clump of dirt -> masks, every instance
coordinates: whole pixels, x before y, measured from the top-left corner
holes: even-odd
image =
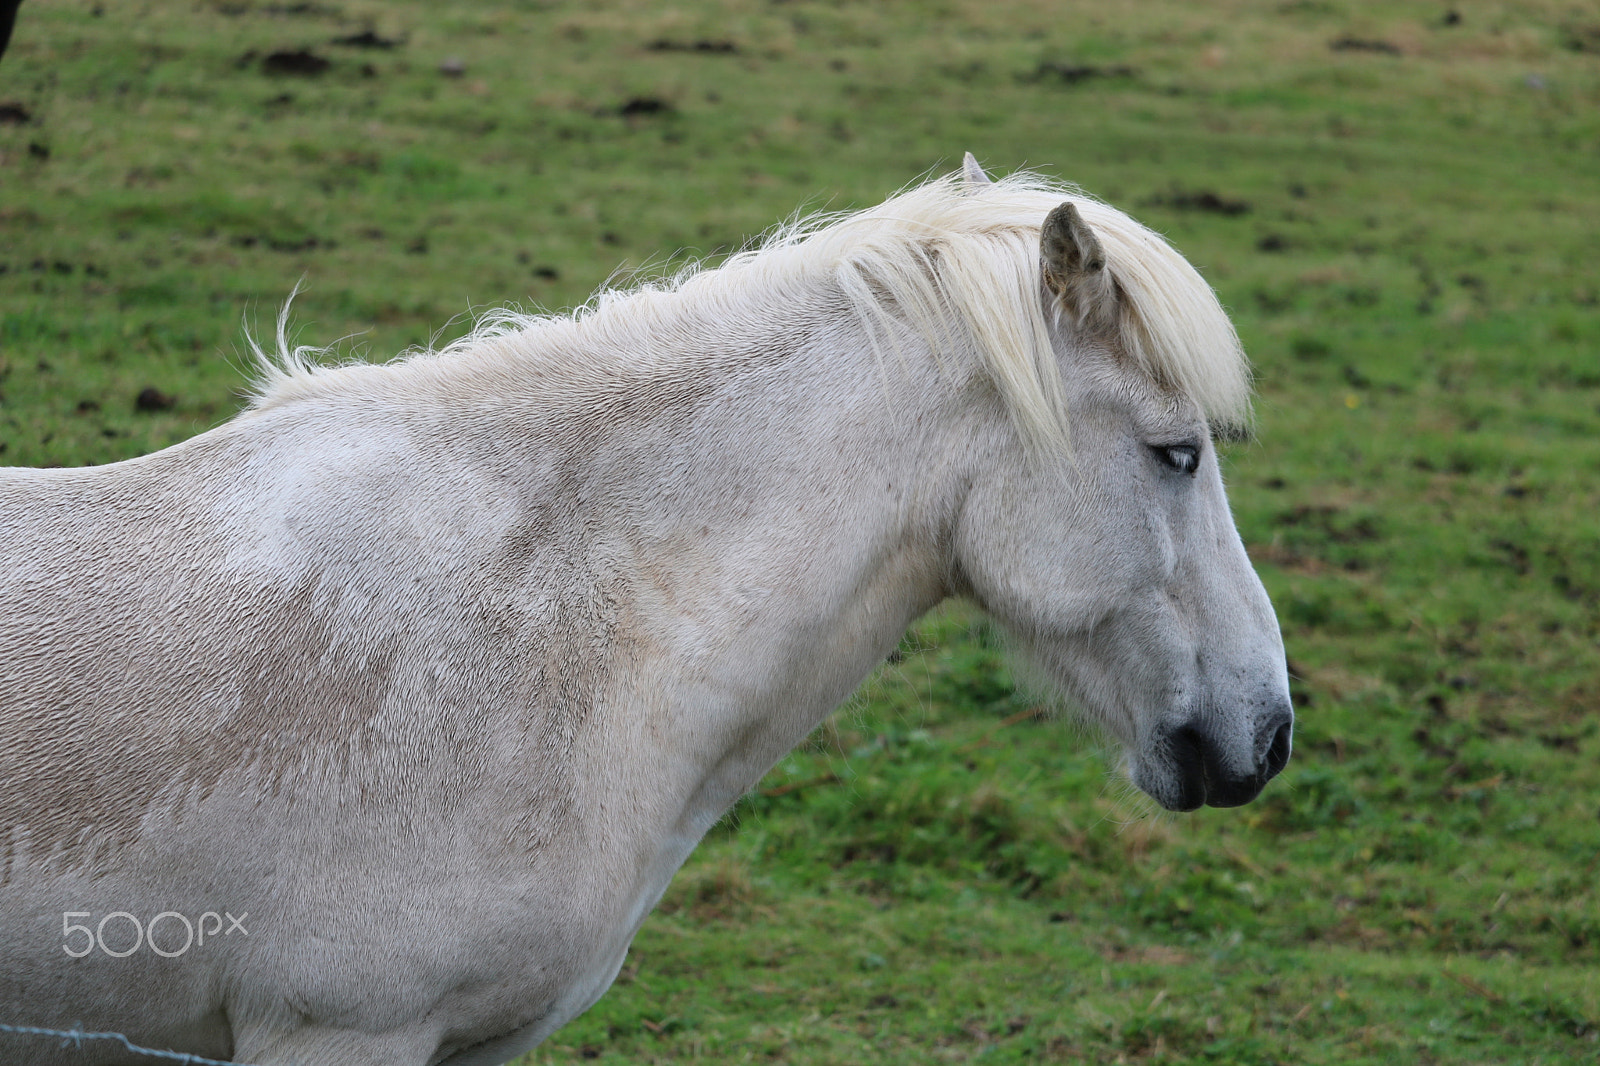
[[[331,61],[308,50],[303,48],[294,50],[281,50],[270,53],[263,58],[261,66],[264,73],[275,75],[306,76],[318,76],[326,72],[331,66]]]
[[[164,393],[152,386],[146,386],[136,396],[134,406],[136,411],[144,413],[150,413],[169,410],[176,406],[176,397]]]
[[[658,97],[650,96],[632,97],[625,102],[617,109],[616,114],[622,117],[658,116],[674,112],[675,108],[668,102]]]

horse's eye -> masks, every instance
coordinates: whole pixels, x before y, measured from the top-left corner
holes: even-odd
[[[1155,454],[1165,465],[1178,472],[1187,475],[1193,475],[1198,468],[1200,452],[1198,446],[1183,444],[1185,445],[1173,445],[1151,446]]]

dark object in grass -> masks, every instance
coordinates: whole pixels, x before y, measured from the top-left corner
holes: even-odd
[[[1347,364],[1341,368],[1341,374],[1346,384],[1357,389],[1367,388],[1371,386],[1371,380],[1357,367]]]
[[[1371,516],[1361,516],[1349,521],[1341,508],[1327,505],[1301,504],[1279,513],[1276,519],[1281,525],[1315,530],[1332,543],[1345,544],[1357,544],[1380,540],[1382,533],[1376,521]]]
[[[1458,10],[1452,9],[1447,11],[1442,20],[1442,24],[1447,27],[1454,27],[1461,24],[1462,18]]]
[[[675,109],[670,103],[658,97],[634,97],[629,99],[617,109],[617,114],[623,117],[652,116],[672,113]]]
[[[372,30],[368,29],[356,34],[335,38],[330,43],[339,46],[357,48],[385,50],[391,50],[399,46],[402,41],[382,37]]]
[[[1229,217],[1241,216],[1251,211],[1251,206],[1247,201],[1226,199],[1213,191],[1207,190],[1191,191],[1175,190],[1170,193],[1153,198],[1149,203],[1156,206],[1164,206],[1177,209],[1217,214]]]
[[[1020,76],[1018,80],[1035,83],[1048,80],[1071,86],[1097,78],[1129,78],[1137,76],[1137,70],[1127,65],[1103,66],[1084,64],[1072,64],[1055,61],[1042,61],[1030,75]]]
[[[1258,241],[1256,246],[1259,251],[1270,253],[1282,252],[1288,249],[1289,241],[1283,235],[1273,233],[1262,236]]]
[[[342,13],[337,7],[309,2],[299,2],[287,4],[268,4],[259,9],[262,13],[275,16],[339,17]],[[250,9],[247,5],[239,5],[243,8],[236,13],[242,14],[248,13]]]
[[[1600,54],[1600,24],[1578,26],[1569,24],[1563,27],[1564,45],[1568,50],[1581,53]]]
[[[1347,36],[1336,39],[1329,44],[1330,49],[1336,51],[1358,51],[1394,55],[1398,56],[1402,53],[1397,46],[1390,42],[1379,39],[1366,39]]]
[[[21,0],[0,0],[0,56],[3,56],[13,31],[17,11],[20,5]]]
[[[0,102],[0,124],[21,125],[28,123],[32,118],[32,114],[23,103],[13,101]]]
[[[231,238],[231,243],[237,247],[250,248],[261,246],[277,252],[296,252],[336,247],[336,241],[324,240],[312,235],[300,237],[289,237],[249,234],[243,234]]]
[[[35,141],[28,144],[28,152],[31,157],[42,160],[48,160],[51,155],[51,150],[48,145],[42,142]]]
[[[134,406],[136,411],[146,413],[169,410],[175,406],[176,398],[162,392],[151,386],[146,386],[136,396]]]
[[[735,42],[725,39],[698,39],[691,42],[684,42],[665,39],[658,39],[649,43],[646,47],[649,51],[666,52],[681,52],[711,55],[732,55],[740,53],[739,47]]]
[[[269,53],[262,61],[262,72],[272,75],[317,76],[327,72],[332,62],[304,48],[295,50],[282,50]]]

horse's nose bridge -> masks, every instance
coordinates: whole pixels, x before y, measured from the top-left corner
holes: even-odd
[[[1208,699],[1223,703],[1253,696],[1262,687],[1287,697],[1287,677],[1281,633],[1268,595],[1237,540],[1233,552],[1224,552],[1208,566],[1196,564],[1185,568],[1174,587],[1169,588],[1167,598],[1180,621],[1174,631],[1185,633],[1192,658],[1187,670]]]
[[[1187,586],[1203,619],[1214,624],[1221,622],[1253,629],[1269,627],[1276,633],[1276,619],[1271,603],[1242,540],[1220,481],[1208,490],[1192,514],[1192,521],[1181,525],[1178,548],[1181,558],[1177,579]]]
[[[1264,732],[1268,744],[1284,718],[1292,722],[1286,658],[1282,638],[1272,606],[1255,572],[1246,565],[1238,580],[1223,595],[1212,601],[1212,613],[1197,626],[1192,669],[1199,703],[1207,717],[1216,718],[1216,728],[1244,733],[1252,750],[1259,750]]]

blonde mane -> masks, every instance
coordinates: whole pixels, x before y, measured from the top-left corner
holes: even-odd
[[[1216,429],[1227,433],[1249,424],[1250,372],[1238,336],[1210,286],[1167,241],[1122,212],[1061,183],[1024,170],[990,184],[970,183],[958,173],[926,182],[868,210],[795,218],[714,268],[695,263],[670,276],[626,289],[604,288],[578,309],[558,314],[529,315],[510,310],[490,311],[467,336],[440,349],[411,352],[389,364],[320,365],[323,350],[288,346],[280,317],[275,354],[250,343],[259,368],[251,407],[257,411],[337,390],[379,373],[393,385],[401,373],[431,380],[449,376],[443,357],[503,360],[505,373],[540,373],[541,353],[561,352],[563,364],[615,375],[615,352],[639,352],[636,337],[665,328],[688,307],[730,323],[749,323],[804,290],[801,281],[830,276],[882,352],[906,326],[922,335],[936,351],[963,339],[979,354],[1025,436],[1036,442],[1061,440],[1067,427],[1061,385],[1049,341],[1039,247],[1042,219],[1064,200],[1072,200],[1103,245],[1110,273],[1123,297],[1117,342],[1147,376],[1193,400]]]

